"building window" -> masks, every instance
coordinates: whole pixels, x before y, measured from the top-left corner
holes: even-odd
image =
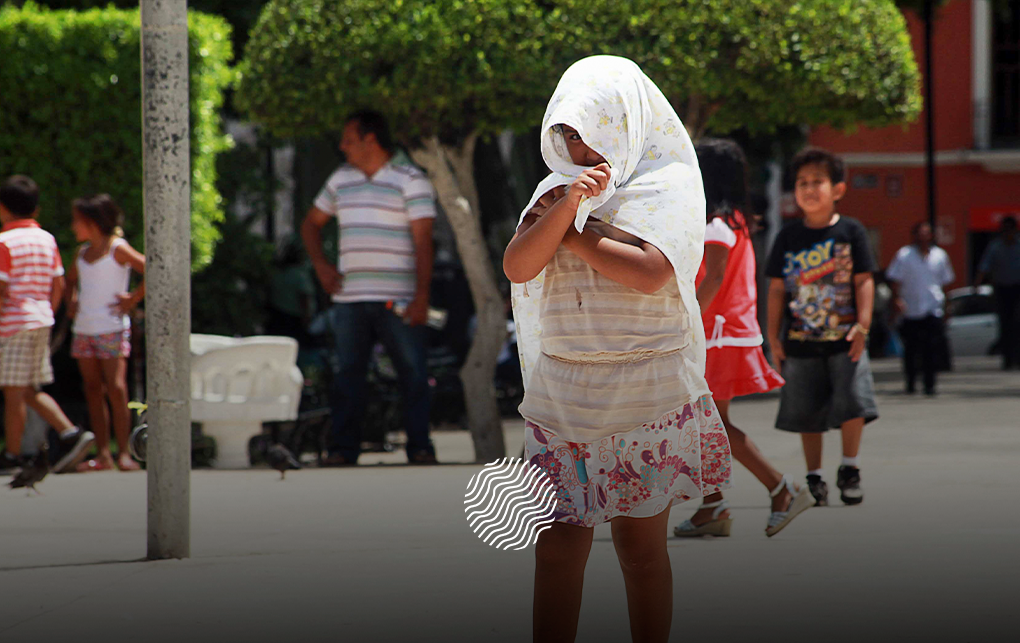
[[[995,144],[1000,146],[1020,144],[1020,0],[1012,0],[992,9],[993,30],[992,42],[992,137]]]
[[[855,171],[851,171],[851,187],[854,189],[875,189],[879,187],[879,179],[877,175],[872,173],[863,173]]]

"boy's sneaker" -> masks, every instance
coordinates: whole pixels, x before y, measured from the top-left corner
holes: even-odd
[[[11,454],[4,450],[0,455],[0,474],[9,474],[22,467],[22,458]]]
[[[807,482],[809,490],[816,502],[814,506],[828,506],[828,488],[821,476],[815,475],[807,475]]]
[[[59,436],[55,443],[56,448],[51,450],[51,470],[55,473],[63,473],[74,470],[77,464],[83,460],[95,438],[94,434],[75,426],[73,431],[65,436]]]
[[[863,500],[863,491],[860,485],[861,478],[859,468],[850,466],[844,465],[839,467],[837,474],[837,485],[841,492],[841,499],[844,504],[852,505],[860,504]]]

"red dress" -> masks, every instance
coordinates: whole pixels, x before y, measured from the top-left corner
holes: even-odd
[[[780,387],[786,382],[766,361],[762,348],[763,338],[757,319],[756,265],[753,247],[741,214],[736,215],[741,226],[736,230],[731,229],[721,217],[712,218],[706,229],[705,243],[722,245],[730,249],[722,285],[710,304],[702,313],[707,342],[706,379],[715,400],[729,400],[740,396],[764,392]],[[706,273],[705,265],[703,260],[696,282],[699,287]]]

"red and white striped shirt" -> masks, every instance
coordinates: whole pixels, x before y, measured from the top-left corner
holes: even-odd
[[[0,280],[7,285],[6,294],[0,302],[0,337],[8,337],[22,331],[54,326],[54,314],[50,301],[53,279],[65,274],[55,237],[42,229],[34,219],[20,219],[7,224],[0,231]]]

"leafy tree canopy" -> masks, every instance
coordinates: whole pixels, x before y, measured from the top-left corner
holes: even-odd
[[[616,54],[632,58],[657,82],[692,129],[710,128],[717,133],[744,127],[754,134],[784,125],[825,123],[839,128],[861,122],[873,126],[914,118],[920,109],[919,78],[903,17],[890,1],[828,0],[638,0],[626,4],[608,0],[553,0],[548,38],[559,59],[569,59],[587,51]]]
[[[908,9],[916,11],[920,15],[923,10],[927,0],[894,0],[897,6],[902,9]],[[934,0],[934,6],[937,7],[944,5],[952,0]]]
[[[360,107],[374,107],[388,113],[399,137],[406,141],[437,133],[452,141],[476,130],[495,132],[507,127],[525,127],[535,116],[535,105],[547,98],[551,61],[541,50],[542,13],[531,3],[509,0],[271,0],[252,33],[241,68],[242,79],[238,92],[238,105],[280,137],[314,135],[341,129],[346,114]],[[543,70],[543,79],[534,78],[537,70]]]
[[[280,136],[309,135],[339,129],[346,114],[357,107],[374,106],[389,114],[405,142],[436,132],[447,140],[459,140],[471,131],[492,132],[536,123],[561,71],[574,60],[593,53],[613,53],[634,59],[657,82],[688,122],[720,132],[744,127],[755,133],[794,123],[823,123],[843,127],[858,123],[877,126],[914,118],[920,110],[919,77],[904,19],[891,0],[649,0],[545,0],[541,2],[502,0],[271,0],[254,29],[242,64],[241,107]]]

